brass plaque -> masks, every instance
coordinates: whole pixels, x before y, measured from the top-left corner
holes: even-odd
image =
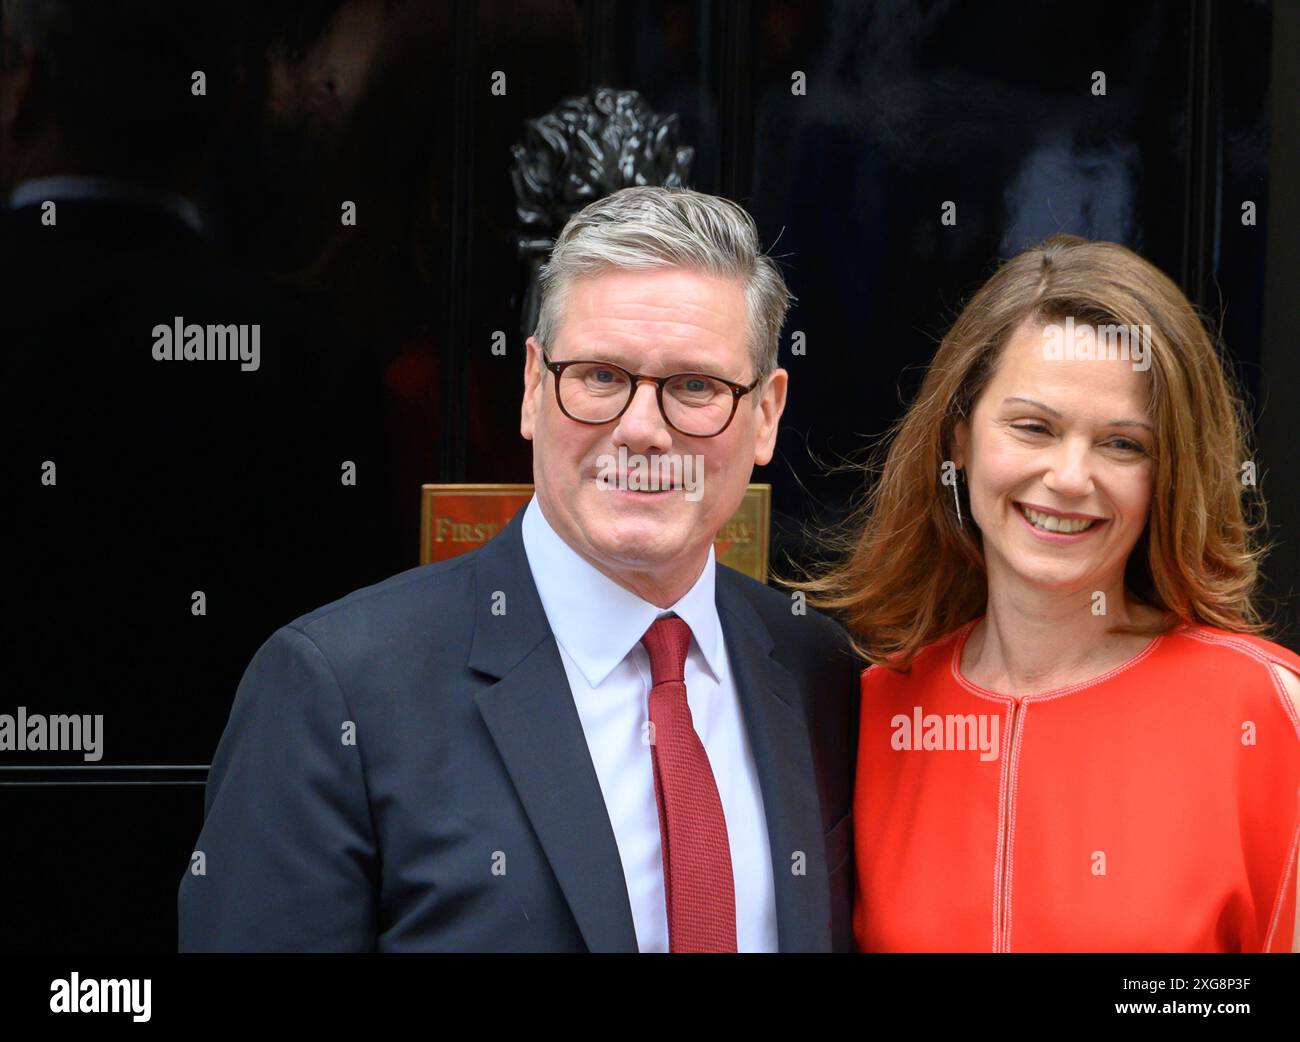
[[[445,560],[481,546],[498,533],[514,515],[528,503],[533,493],[533,484],[464,484],[426,484],[422,486],[420,562],[424,564]],[[764,483],[753,483],[748,486],[740,507],[715,538],[715,555],[717,560],[761,582],[767,582],[770,527],[771,485]]]

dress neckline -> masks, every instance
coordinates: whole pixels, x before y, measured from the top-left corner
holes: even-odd
[[[961,686],[981,697],[1018,703],[1048,700],[1098,686],[1119,674],[1127,671],[1149,658],[1163,641],[1166,634],[1158,634],[1140,651],[1130,659],[1093,678],[1073,684],[1027,695],[1017,696],[985,688],[967,679],[961,672],[960,666],[963,650],[969,636],[975,626],[986,616],[982,615],[967,623],[958,632],[950,662],[952,677]]]

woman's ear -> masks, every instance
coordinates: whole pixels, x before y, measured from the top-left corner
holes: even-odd
[[[968,455],[969,435],[969,424],[963,419],[956,424],[953,431],[953,464],[959,470],[963,469]]]

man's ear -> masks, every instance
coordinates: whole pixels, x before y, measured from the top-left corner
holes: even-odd
[[[531,336],[526,340],[526,351],[524,365],[524,388],[521,406],[521,416],[520,433],[527,440],[532,440],[537,415],[541,405],[542,361],[542,350],[535,337]]]
[[[763,386],[757,407],[758,421],[755,434],[756,440],[755,465],[766,465],[773,456],[780,417],[783,413],[786,402],[788,379],[788,372],[781,368],[777,368],[769,376]]]

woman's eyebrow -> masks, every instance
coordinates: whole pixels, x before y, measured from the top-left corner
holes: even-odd
[[[1034,406],[1042,410],[1055,418],[1062,418],[1062,413],[1036,400],[1019,396],[1011,396],[1004,399],[1003,404],[1018,402],[1026,403]]]
[[[1004,404],[1015,402],[1020,402],[1032,405],[1042,410],[1055,418],[1062,418],[1062,414],[1058,411],[1037,400],[1019,396],[1011,396],[1004,399]],[[1137,427],[1143,428],[1154,433],[1154,429],[1151,424],[1141,420],[1131,419],[1112,419],[1106,426]]]

